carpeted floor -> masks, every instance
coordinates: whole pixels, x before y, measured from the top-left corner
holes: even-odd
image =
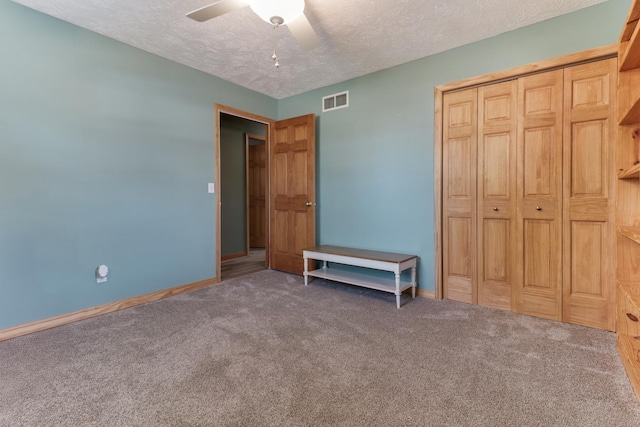
[[[194,292],[0,343],[0,426],[395,426],[640,426],[640,408],[616,352],[613,333],[447,301],[435,301],[404,295],[402,309],[395,309],[394,295],[317,280],[305,288],[301,277],[266,270]]]

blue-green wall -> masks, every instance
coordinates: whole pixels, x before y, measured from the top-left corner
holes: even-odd
[[[328,87],[281,100],[278,105],[280,119],[298,115],[300,111],[318,114],[317,126],[318,238],[320,243],[416,254],[420,256],[419,285],[421,289],[434,289],[434,128],[434,86],[609,44],[616,43],[632,0],[611,0],[605,3],[475,43]],[[349,107],[322,114],[321,97],[349,90]]]
[[[275,119],[278,101],[214,77],[171,62],[5,0],[0,0],[0,237],[0,329],[154,291],[215,277],[215,235],[216,215],[214,195],[207,193],[207,182],[214,182],[214,103],[220,103]],[[108,283],[96,285],[94,271],[99,264],[107,264],[111,271]]]
[[[421,259],[420,280],[422,289],[434,288],[433,93],[435,85],[616,42],[631,0],[615,0],[490,39],[319,90],[278,101],[130,47],[7,1],[0,0],[0,297],[0,329],[215,276],[215,196],[206,193],[207,182],[214,182],[214,103],[220,103],[263,116],[285,118],[311,112],[318,114],[317,129],[318,193],[318,241],[323,243],[419,254]],[[350,108],[321,114],[321,96],[349,89]],[[93,271],[101,262],[112,268],[108,283],[96,285]]]

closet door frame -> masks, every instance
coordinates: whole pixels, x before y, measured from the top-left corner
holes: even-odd
[[[618,44],[612,44],[606,46],[521,66],[509,69],[436,86],[434,94],[434,150],[435,236],[435,299],[443,299],[443,203],[442,198],[443,144],[443,97],[445,93],[481,86],[530,75],[587,62],[616,57],[618,53]]]

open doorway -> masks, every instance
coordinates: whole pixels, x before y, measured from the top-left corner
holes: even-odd
[[[267,212],[267,139],[269,125],[266,120],[244,113],[221,110],[217,112],[219,137],[217,143],[219,163],[218,168],[219,231],[218,238],[218,277],[222,280],[247,274],[267,268],[268,225]]]
[[[223,224],[222,235],[221,277],[223,280],[241,276],[266,269],[267,219],[267,176],[266,139],[264,135],[245,133],[245,148],[242,156],[236,157],[244,157],[245,190],[243,195],[245,199],[245,207],[244,212],[237,212],[242,202],[241,192],[239,186],[241,171],[240,162],[234,162],[234,152],[239,152],[239,137],[227,138],[222,136],[229,133],[228,125],[233,116],[223,115],[221,122],[221,174],[224,191],[220,194],[223,201],[221,219]],[[240,223],[243,218],[246,225],[242,233],[238,233]],[[243,241],[245,245],[242,252],[234,253],[234,246],[239,249]],[[249,127],[256,128],[255,123],[248,123]],[[230,202],[225,205],[225,194]],[[225,206],[232,206],[234,209],[225,209]],[[246,127],[240,121],[241,128]],[[225,228],[225,224],[229,224],[230,228]]]
[[[215,165],[216,181],[220,190],[216,194],[217,213],[216,218],[216,277],[220,280],[226,278],[221,274],[222,232],[221,195],[225,181],[221,176],[221,121],[223,115],[230,116],[263,125],[265,132],[267,198],[266,207],[266,216],[265,267],[299,275],[303,273],[303,249],[315,246],[316,238],[315,218],[316,214],[315,191],[315,114],[309,114],[277,121],[222,105],[215,104],[215,127],[216,131],[215,144]]]

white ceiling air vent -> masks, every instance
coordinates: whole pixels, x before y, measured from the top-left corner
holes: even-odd
[[[324,112],[342,108],[348,107],[349,104],[348,99],[349,91],[339,93],[323,97],[323,107],[322,111]]]

